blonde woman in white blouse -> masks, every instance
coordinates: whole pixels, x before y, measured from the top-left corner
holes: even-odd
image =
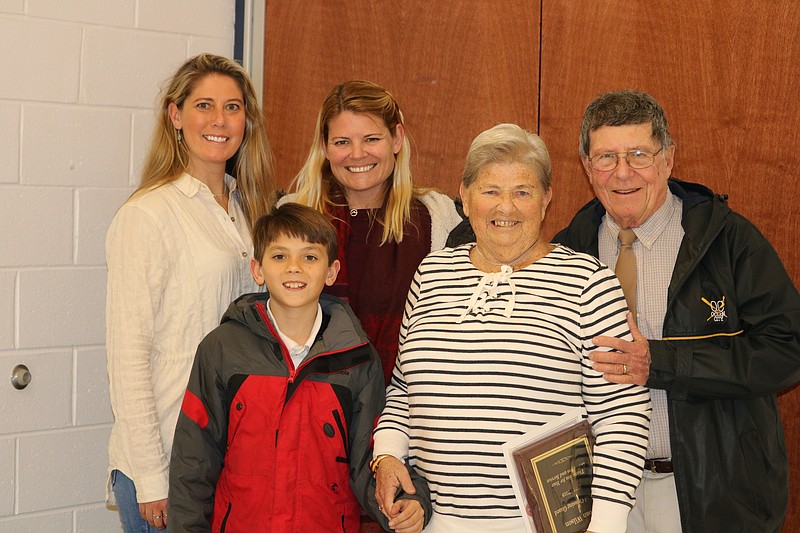
[[[261,113],[249,75],[234,60],[203,53],[183,63],[162,91],[155,130],[139,187],[118,211],[109,230],[106,243],[108,273],[107,322],[107,353],[112,407],[115,419],[109,447],[109,500],[117,502],[124,531],[163,530],[167,525],[168,468],[174,429],[198,342],[216,326],[230,302],[243,293],[258,291],[249,271],[252,248],[249,227],[273,204],[272,159]],[[235,178],[226,173],[226,164],[236,153]]]

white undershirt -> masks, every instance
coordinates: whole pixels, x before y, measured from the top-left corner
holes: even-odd
[[[318,303],[317,311],[314,323],[311,329],[310,335],[304,344],[299,344],[282,332],[270,308],[270,299],[267,302],[267,309],[268,315],[280,339],[287,349],[289,353],[295,368],[299,366],[308,354],[320,329],[322,320],[322,314],[321,307]]]

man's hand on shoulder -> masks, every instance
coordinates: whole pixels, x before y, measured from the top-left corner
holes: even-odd
[[[649,376],[651,361],[649,342],[639,330],[633,319],[632,315],[629,311],[626,318],[633,337],[633,342],[628,341],[614,337],[600,336],[593,338],[592,342],[599,347],[610,348],[615,351],[593,351],[590,355],[595,370],[603,373],[606,380],[612,383],[645,385]]]

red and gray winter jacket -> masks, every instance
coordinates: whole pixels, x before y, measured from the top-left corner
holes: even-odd
[[[371,435],[375,419],[381,414],[385,397],[381,365],[351,309],[337,298],[322,294],[323,323],[304,363],[295,368],[266,313],[267,293],[244,295],[232,303],[219,326],[200,343],[177,424],[170,466],[169,531],[184,532],[346,532],[359,530],[361,503],[373,517],[387,525],[374,500],[374,484],[368,465],[371,454]],[[426,502],[427,488],[415,474],[416,500]]]

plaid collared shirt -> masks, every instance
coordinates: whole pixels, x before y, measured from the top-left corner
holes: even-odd
[[[684,234],[682,224],[682,201],[669,192],[665,202],[644,224],[634,229],[638,239],[632,244],[637,263],[637,288],[636,303],[638,328],[647,339],[662,340],[664,319],[667,305],[667,293],[678,253]],[[647,458],[671,458],[666,391],[651,389],[652,406],[651,427]],[[599,229],[599,259],[614,270],[619,252],[618,234],[620,227],[606,214]]]

